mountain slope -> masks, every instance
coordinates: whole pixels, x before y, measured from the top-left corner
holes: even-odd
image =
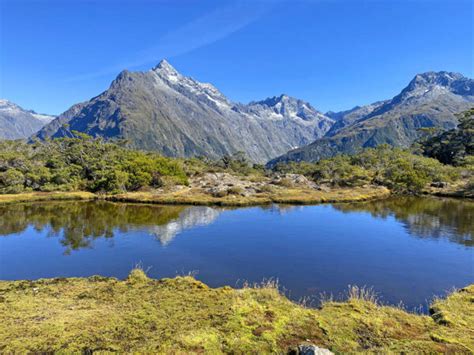
[[[4,99],[0,99],[0,139],[19,139],[26,138],[38,131],[46,124],[50,122],[54,119],[54,116],[39,114],[33,111],[28,111],[9,101]]]
[[[278,128],[285,133],[288,141],[292,143],[294,148],[311,143],[315,139],[322,137],[331,127],[335,121],[318,111],[308,103],[284,94],[277,97],[277,96],[260,101],[256,101],[252,102],[247,105],[238,104],[232,108],[233,110],[251,117],[256,117],[265,130],[271,130],[273,126]]]
[[[455,114],[474,106],[474,80],[465,77],[458,73],[442,72],[428,72],[417,75],[401,93],[390,100],[379,102],[372,105],[340,114],[328,113],[332,117],[338,119],[337,123],[333,126],[324,138],[317,140],[309,145],[293,150],[269,163],[270,166],[283,161],[315,161],[341,153],[353,153],[365,147],[372,147],[386,143],[394,146],[409,147],[420,135],[419,129],[425,127],[440,127],[444,129],[450,129],[455,127],[457,123],[457,118]],[[357,110],[362,110],[368,113],[357,116]]]
[[[133,147],[160,152],[165,155],[176,157],[205,156],[216,158],[243,150],[253,161],[263,162],[282,154],[292,148],[307,144],[324,135],[333,123],[331,119],[318,112],[307,103],[285,96],[247,105],[237,104],[231,102],[211,84],[200,82],[180,74],[167,61],[161,61],[155,68],[146,72],[122,71],[105,92],[85,103],[79,104],[67,111],[39,132],[36,137],[40,138],[68,136],[74,130],[97,136],[112,138],[118,137],[127,139]]]
[[[327,112],[326,115],[336,121],[335,123],[326,134],[326,136],[331,136],[341,129],[352,124],[357,121],[367,116],[376,110],[389,101],[390,100],[384,101],[379,101],[372,104],[361,106],[357,106],[349,110],[338,112]]]

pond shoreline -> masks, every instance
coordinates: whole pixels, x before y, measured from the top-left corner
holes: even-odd
[[[29,202],[52,201],[104,200],[113,202],[144,203],[166,205],[190,205],[239,207],[265,205],[277,203],[281,204],[310,205],[325,203],[355,202],[382,199],[389,197],[391,193],[386,187],[371,186],[369,187],[332,189],[327,191],[322,191],[306,189],[281,189],[273,193],[258,193],[250,196],[232,195],[218,197],[207,194],[199,190],[186,187],[177,191],[161,192],[152,191],[148,192],[134,192],[110,195],[97,194],[85,191],[63,192],[35,192],[15,194],[6,194],[0,195],[0,205]]]
[[[14,194],[0,194],[0,206],[8,204],[48,201],[73,201],[102,200],[114,202],[168,205],[220,206],[225,207],[245,207],[275,204],[312,205],[331,203],[347,203],[380,200],[393,196],[408,196],[404,194],[394,194],[387,188],[380,186],[365,186],[367,187],[329,189],[324,191],[308,189],[280,189],[275,192],[259,193],[250,196],[232,195],[218,197],[207,194],[198,189],[185,187],[176,191],[160,191],[132,192],[117,194],[100,194],[84,191],[63,192],[59,191],[47,192],[33,192]],[[428,196],[472,200],[472,196],[463,192],[431,188],[424,191],[420,196]]]
[[[365,289],[350,288],[347,301],[339,302],[328,300],[318,309],[308,308],[290,301],[280,293],[276,284],[270,283],[237,289],[229,287],[211,288],[190,276],[159,280],[148,278],[142,270],[134,269],[126,280],[104,277],[39,279],[34,281],[0,281],[0,351],[5,352],[28,352],[81,351],[88,350],[228,353],[234,351],[261,352],[288,352],[303,343],[311,343],[335,352],[388,352],[448,352],[471,353],[474,349],[474,319],[474,284],[452,293],[445,299],[435,299],[430,308],[431,316],[409,313],[400,308],[379,305],[374,295]]]

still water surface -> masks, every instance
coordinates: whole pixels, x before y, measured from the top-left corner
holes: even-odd
[[[442,295],[448,290],[474,282],[474,202],[446,199],[424,198],[393,198],[388,200],[366,203],[296,207],[292,206],[257,207],[234,209],[198,207],[118,204],[103,202],[56,202],[21,204],[0,207],[0,279],[12,280],[53,277],[88,276],[96,274],[125,278],[134,265],[141,264],[151,277],[160,278],[195,272],[197,278],[212,286],[240,286],[245,282],[256,282],[275,277],[291,299],[299,300],[303,297],[317,298],[322,293],[342,296],[350,284],[373,286],[383,302],[393,304],[402,302],[410,309],[421,306],[426,310],[427,303],[435,295]]]

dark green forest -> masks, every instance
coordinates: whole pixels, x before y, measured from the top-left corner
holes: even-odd
[[[473,164],[474,150],[474,108],[459,115],[459,124],[457,128],[443,132],[420,142],[421,150],[424,155],[438,159],[441,162],[445,164],[450,164],[458,166]]]

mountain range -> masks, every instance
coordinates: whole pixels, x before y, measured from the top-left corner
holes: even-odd
[[[446,72],[427,72],[416,76],[401,92],[392,99],[378,102],[369,105],[338,113],[326,113],[337,121],[322,139],[317,140],[309,145],[290,151],[284,155],[269,162],[269,167],[279,162],[294,161],[315,161],[342,153],[352,154],[363,148],[376,146],[380,144],[388,144],[393,146],[408,147],[421,135],[420,128],[433,127],[444,129],[455,128],[458,122],[456,114],[474,106],[474,80],[465,77],[458,73]]]
[[[252,161],[263,163],[292,149],[308,144],[321,137],[330,129],[334,121],[312,107],[309,103],[284,95],[246,105],[232,102],[211,84],[200,82],[177,72],[167,61],[163,60],[154,69],[144,72],[122,71],[106,91],[89,101],[74,106],[42,129],[35,137],[40,138],[70,136],[73,130],[83,132],[92,136],[117,137],[127,139],[134,148],[157,151],[167,156],[178,157],[205,156],[216,158],[243,150]]]
[[[418,75],[395,97],[368,105],[355,107],[348,111],[322,113],[305,101],[285,95],[281,95],[247,104],[232,102],[211,84],[201,82],[181,74],[164,59],[153,69],[143,72],[122,71],[106,91],[88,101],[75,105],[51,121],[52,116],[43,116],[30,111],[26,111],[5,100],[0,101],[0,138],[13,139],[26,137],[32,134],[31,139],[40,139],[73,136],[75,131],[108,138],[124,138],[135,148],[157,151],[167,156],[178,157],[206,156],[214,159],[243,150],[252,161],[262,163],[270,161],[269,165],[287,161],[314,161],[341,153],[353,153],[364,147],[371,147],[385,143],[396,146],[407,147],[420,136],[420,128],[428,127],[453,128],[457,123],[456,113],[474,106],[474,81],[457,73],[445,72],[429,72]]]
[[[0,99],[0,139],[18,139],[27,138],[38,131],[46,124],[52,121],[55,117],[50,115],[40,114],[30,110],[26,110],[15,104],[5,99]]]

